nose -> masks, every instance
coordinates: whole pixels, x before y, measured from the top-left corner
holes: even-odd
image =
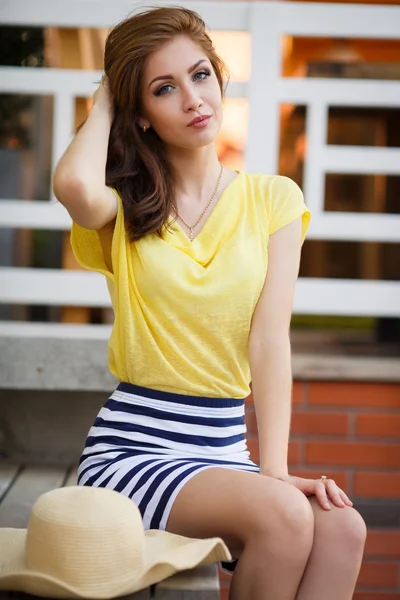
[[[192,86],[187,86],[183,91],[183,110],[186,112],[198,110],[202,106],[203,102],[197,90]]]

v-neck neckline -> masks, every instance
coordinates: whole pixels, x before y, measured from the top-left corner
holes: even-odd
[[[238,179],[240,179],[243,174],[243,171],[235,169],[234,171],[237,173],[236,177],[230,181],[221,193],[216,203],[212,209],[203,226],[197,235],[191,240],[185,232],[183,228],[177,220],[173,220],[172,215],[170,218],[169,223],[173,227],[177,229],[172,233],[167,230],[167,234],[173,236],[176,234],[185,241],[188,247],[195,245],[195,244],[203,234],[204,230],[210,227],[210,223],[215,217],[215,215],[220,209],[224,196],[226,196],[228,191],[236,184]]]

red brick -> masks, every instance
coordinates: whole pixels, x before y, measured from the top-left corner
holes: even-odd
[[[229,600],[229,588],[224,588],[220,590],[220,597],[219,595],[220,600]]]
[[[363,562],[357,582],[357,585],[361,586],[390,587],[397,587],[398,573],[398,566],[396,563],[392,563],[384,562],[386,563],[372,562]]]
[[[291,423],[291,433],[304,434],[331,434],[346,435],[348,431],[348,415],[344,413],[323,413],[303,411],[293,411]]]
[[[357,583],[358,586],[393,587],[397,587],[397,571],[398,567],[396,563],[363,562]],[[225,573],[219,568],[219,577],[221,592],[221,599],[225,597],[229,598],[223,594],[228,594],[232,576]]]
[[[382,436],[393,437],[400,436],[400,415],[396,414],[358,414],[356,418],[356,434],[361,435]]]
[[[400,498],[400,474],[396,472],[388,473],[371,471],[369,472],[361,472],[355,473],[354,480],[354,494],[357,496],[380,498]]]
[[[400,529],[383,529],[369,528],[368,531],[364,554],[365,557],[389,557],[398,558],[400,555]]]
[[[362,592],[356,592],[353,596],[352,600],[400,600],[400,592],[372,592],[364,591]]]
[[[388,444],[353,442],[331,441],[324,442],[315,441],[308,441],[306,444],[306,461],[310,464],[335,465],[353,465],[393,467],[400,467],[400,445],[394,444]]]
[[[303,400],[304,390],[305,385],[308,385],[302,382],[294,381],[293,384],[292,403],[295,405],[301,404]]]
[[[336,382],[311,382],[309,385],[308,405],[357,406],[377,406],[400,407],[400,384],[374,383]]]
[[[296,467],[290,470],[290,474],[300,477],[310,479],[319,479],[324,472],[313,470],[307,470]],[[329,471],[329,478],[334,480],[338,486],[342,489],[347,493],[346,489],[347,485],[346,473],[338,471]]]
[[[294,441],[290,441],[289,444],[288,457],[288,461],[290,464],[294,464],[299,462],[300,460],[300,442]]]
[[[357,586],[393,587],[397,587],[397,564],[393,563],[374,563],[363,563],[357,583]],[[353,596],[353,600],[400,600],[400,594],[391,592],[359,592],[357,590]],[[233,577],[224,573],[219,568],[220,592],[220,600],[229,600],[229,589],[232,578]]]
[[[230,581],[231,583],[232,576],[222,571],[220,567],[218,569],[219,574],[219,578],[221,587],[229,587]]]

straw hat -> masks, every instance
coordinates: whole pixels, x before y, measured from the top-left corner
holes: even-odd
[[[215,562],[230,560],[232,556],[221,538],[193,539],[159,530],[144,531],[143,522],[139,510],[132,500],[115,491],[103,488],[72,486],[50,491],[40,496],[33,507],[27,530],[6,528],[0,529],[0,589],[20,591],[39,596],[58,598],[111,598],[128,594],[143,589],[168,577],[176,572]]]

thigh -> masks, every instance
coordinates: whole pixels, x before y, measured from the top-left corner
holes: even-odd
[[[198,538],[221,537],[227,545],[234,559],[239,557],[247,540],[252,536],[267,534],[292,519],[293,523],[299,523],[306,519],[312,518],[312,511],[307,498],[299,490],[282,481],[255,473],[217,467],[213,467],[202,471],[191,478],[179,492],[171,508],[166,527],[167,531],[181,535]]]

